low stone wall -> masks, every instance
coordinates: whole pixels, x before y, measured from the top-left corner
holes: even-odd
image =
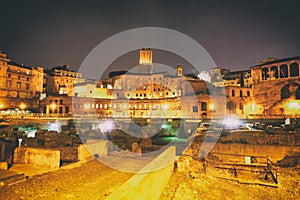
[[[47,149],[35,148],[17,147],[14,152],[14,163],[19,164],[31,164],[52,169],[58,169],[60,166],[60,152],[59,150]]]
[[[268,156],[268,157],[271,161],[276,162],[279,160],[282,160],[285,156],[300,152],[300,146],[290,146],[268,145],[260,145],[238,144],[226,144],[218,143],[210,150],[212,144],[208,143],[207,144],[202,146],[202,150],[209,152],[215,153],[236,154],[242,155],[257,156]],[[239,159],[243,159],[242,157]]]
[[[78,160],[82,161],[91,159],[98,156],[99,157],[103,157],[107,155],[108,149],[107,141],[103,140],[88,140],[86,144],[82,144],[78,146]]]
[[[171,146],[161,154],[153,160],[139,172],[127,181],[121,186],[116,190],[109,195],[107,199],[114,200],[116,199],[121,200],[141,200],[139,199],[148,200],[152,200],[159,199],[160,196],[168,182],[170,177],[172,174],[174,167],[174,163],[176,150],[174,146]]]

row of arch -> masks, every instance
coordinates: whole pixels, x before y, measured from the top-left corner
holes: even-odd
[[[282,78],[295,77],[299,76],[299,64],[295,62],[289,65],[283,64],[279,67],[277,66],[273,66],[269,68],[268,67],[262,68],[262,80],[267,80],[271,78],[276,78],[274,79]]]

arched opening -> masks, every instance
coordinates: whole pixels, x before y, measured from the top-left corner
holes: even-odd
[[[288,83],[287,86],[286,84],[283,88],[282,86],[281,93],[281,99],[286,99],[290,97],[291,95],[289,88],[290,87]]]
[[[299,85],[296,91],[296,99],[299,100],[300,100],[300,87]]]
[[[276,78],[277,80],[278,76],[278,67],[276,66],[272,66],[271,68],[270,77],[272,78]]]
[[[299,67],[298,63],[295,63],[295,62],[291,64],[290,67],[290,77],[294,77],[299,76]]]
[[[262,71],[262,80],[267,80],[269,77],[269,69],[267,68],[263,68]]]
[[[280,78],[287,78],[288,76],[288,69],[287,65],[284,64],[280,66]]]
[[[227,109],[229,110],[229,114],[235,114],[236,105],[232,102],[231,101],[227,103]]]

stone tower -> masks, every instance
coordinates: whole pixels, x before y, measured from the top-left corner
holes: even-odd
[[[143,73],[150,74],[153,72],[152,57],[152,50],[149,48],[146,49],[144,48],[140,50],[139,68],[139,73]]]
[[[177,76],[182,76],[182,72],[183,70],[181,66],[182,65],[178,65],[176,69],[177,73]]]

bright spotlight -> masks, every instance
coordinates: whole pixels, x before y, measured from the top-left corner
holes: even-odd
[[[233,117],[229,117],[225,119],[224,118],[223,124],[225,128],[233,129],[237,129],[240,128],[240,127],[242,124],[241,120],[237,118]]]

